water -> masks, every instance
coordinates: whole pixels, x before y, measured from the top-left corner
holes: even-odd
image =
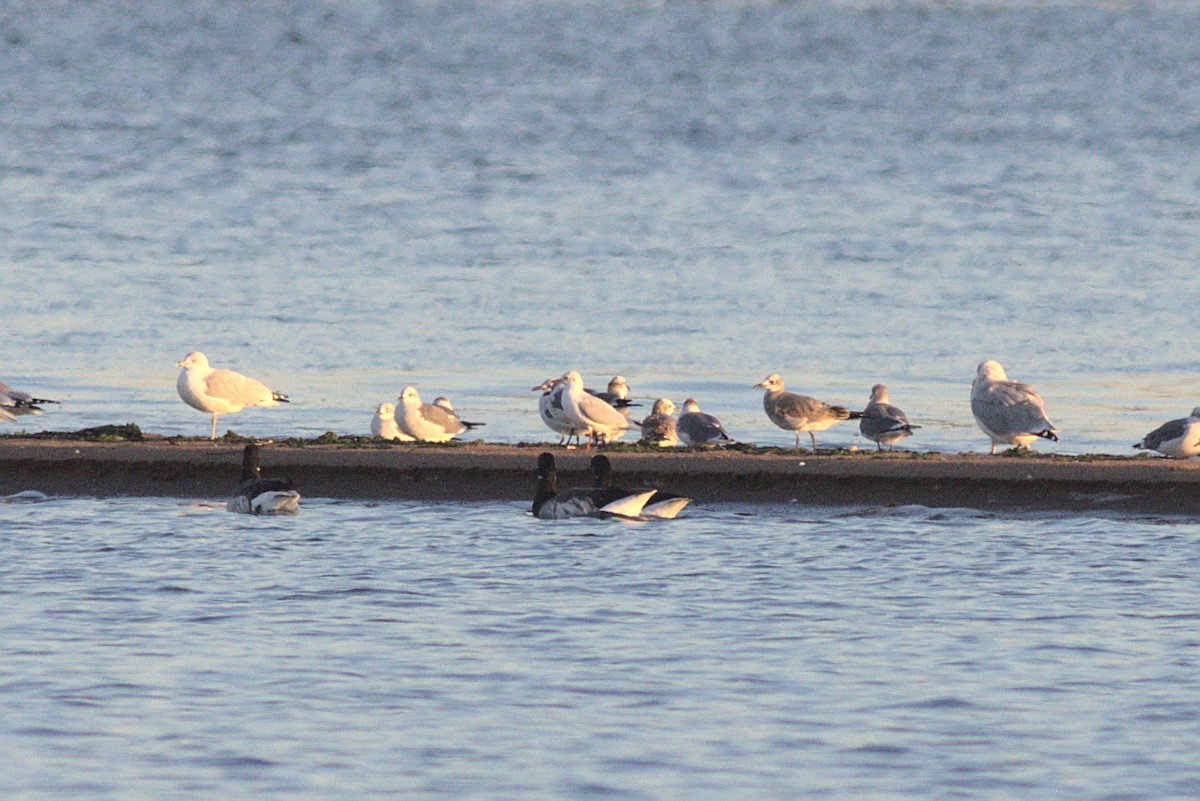
[[[1012,517],[957,510],[699,507],[677,521],[648,524],[533,520],[519,504],[310,503],[293,519],[254,519],[191,500],[58,499],[0,506],[0,584],[4,589],[0,795],[6,798],[464,798],[1194,798],[1200,790],[1200,696],[1195,611],[1200,526],[1176,519]]]
[[[1041,390],[1063,435],[1060,452],[1124,452],[1148,430],[1193,408],[1198,242],[1200,10],[1189,4],[988,5],[518,2],[279,4],[254,8],[202,2],[144,8],[34,4],[10,9],[0,21],[0,238],[1,375],[69,402],[27,430],[135,421],[151,432],[203,434],[206,421],[174,396],[175,361],[195,347],[294,396],[293,407],[229,417],[222,424],[258,436],[366,433],[372,408],[412,382],[429,397],[447,393],[498,442],[547,439],[528,388],[573,366],[594,386],[621,372],[644,398],[697,396],[741,440],[784,445],[790,438],[767,423],[750,385],[779,370],[792,388],[855,407],[879,380],[922,429],[913,447],[954,451],[985,448],[965,400],[976,363],[993,356]],[[823,437],[828,444],[866,444],[846,425]]]
[[[969,415],[966,392],[978,361],[994,357],[1041,390],[1064,440],[1041,451],[1126,453],[1147,430],[1194,407],[1200,166],[1200,10],[1190,4],[658,3],[502,2],[350,3],[15,4],[0,14],[0,379],[65,402],[5,430],[60,430],[134,421],[151,433],[203,435],[209,421],[177,400],[174,362],[195,348],[294,397],[292,406],[223,417],[222,426],[259,437],[367,432],[372,408],[414,383],[427,399],[445,393],[496,442],[549,440],[528,388],[573,366],[595,386],[622,372],[640,398],[696,396],[739,440],[786,445],[748,386],[779,370],[791,388],[856,407],[878,381],[922,428],[912,447],[956,452],[988,446]],[[694,508],[686,519],[651,527],[531,521],[520,504],[363,504],[311,499],[294,520],[248,520],[191,500],[60,499],[0,506],[0,690],[0,795],[6,798],[898,798],[1193,798],[1200,795],[1196,615],[1197,530],[1193,520],[990,515],[918,509]],[[824,433],[821,444],[864,444],[850,425]]]

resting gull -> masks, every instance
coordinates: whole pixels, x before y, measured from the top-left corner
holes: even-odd
[[[971,408],[978,425],[992,441],[991,454],[995,453],[996,445],[1005,444],[1027,449],[1035,439],[1044,438],[1058,442],[1057,430],[1047,417],[1043,400],[1030,385],[1009,380],[1003,368],[997,361],[989,360],[979,363],[971,392]]]
[[[607,391],[601,391],[585,388],[585,392],[599,398],[615,408],[621,409],[631,406],[640,406],[629,398],[629,388],[626,378],[620,374],[612,378],[608,384]]]
[[[1145,436],[1134,448],[1154,450],[1166,456],[1184,458],[1200,455],[1200,407],[1195,407],[1188,417],[1172,420],[1162,425]]]
[[[461,421],[453,411],[448,411],[442,406],[422,403],[415,388],[410,386],[405,388],[399,398],[403,414],[395,419],[401,431],[415,440],[425,442],[445,442],[462,433],[485,424],[481,423]]]
[[[283,402],[289,402],[288,395],[271,391],[259,381],[229,370],[212,368],[203,352],[193,351],[176,364],[182,368],[177,381],[177,390],[184,402],[198,410],[212,414],[212,426],[209,439],[214,439],[218,415],[237,412],[248,406],[274,407]]]
[[[888,444],[890,450],[895,442],[912,435],[914,429],[921,427],[910,424],[904,412],[899,408],[890,404],[888,388],[883,383],[872,386],[870,402],[863,411],[860,421],[860,431],[863,436],[876,442],[878,450],[882,451],[882,444]]]
[[[635,518],[639,516],[647,502],[657,492],[653,489],[631,492],[609,488],[582,488],[559,491],[557,485],[557,473],[553,455],[544,451],[538,458],[537,477],[537,489],[532,506],[532,515],[544,519],[562,519],[574,517],[620,517]]]
[[[586,432],[593,443],[604,443],[618,440],[630,426],[629,420],[612,406],[600,399],[585,392],[583,386],[583,379],[578,371],[570,370],[560,379],[567,386],[562,395],[563,406],[566,418],[581,431]]]
[[[36,404],[58,404],[54,400],[35,398],[28,393],[14,389],[0,380],[0,421],[11,422],[19,415],[38,414],[42,411]]]
[[[378,406],[371,423],[372,436],[393,441],[415,441],[414,438],[401,431],[395,419],[395,406],[391,403],[383,403]]]
[[[652,413],[641,421],[642,434],[641,441],[645,443],[665,447],[677,445],[679,441],[676,429],[676,422],[672,415],[678,409],[671,400],[664,398],[657,399],[652,408]]]
[[[812,446],[812,452],[816,453],[815,432],[824,430],[841,421],[860,418],[862,413],[849,411],[844,407],[830,405],[811,397],[784,391],[784,384],[780,374],[772,373],[753,388],[763,388],[765,392],[763,400],[764,409],[769,419],[778,427],[795,432],[795,448],[799,449],[799,437],[801,432],[809,432]]]
[[[732,441],[725,431],[720,421],[715,416],[701,412],[698,402],[693,398],[688,398],[683,405],[683,412],[676,421],[676,427],[680,441],[686,446],[699,446]]]
[[[233,496],[227,503],[226,507],[229,512],[260,515],[287,514],[296,513],[301,496],[293,488],[292,481],[285,479],[265,479],[261,477],[259,447],[253,442],[244,447],[240,482]]]
[[[674,519],[682,509],[691,502],[690,498],[656,489],[640,511],[642,516],[666,519]],[[592,457],[591,464],[593,476],[593,484],[594,488],[615,489],[621,492],[632,494],[643,491],[612,488],[611,463],[607,456],[597,455]]]

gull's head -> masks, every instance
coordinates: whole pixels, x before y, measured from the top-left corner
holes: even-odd
[[[433,401],[433,405],[437,406],[452,413],[454,410],[450,400],[446,397],[440,396]]]
[[[785,386],[781,377],[778,373],[772,373],[766,377],[763,381],[753,386],[753,388],[762,388],[769,392],[773,392],[782,391]]]
[[[394,417],[395,407],[393,403],[381,403],[376,410],[376,416],[385,419],[389,417]]]
[[[539,455],[537,464],[538,478],[544,480],[554,475],[556,471],[554,456],[548,452],[544,452]]]
[[[620,375],[612,377],[608,385],[608,391],[613,394],[621,398],[625,398],[629,390],[626,378]]]
[[[700,407],[697,401],[693,398],[689,398],[684,401],[683,410],[686,413],[696,413],[700,412]]]
[[[978,364],[976,380],[1001,381],[1007,380],[1007,376],[1003,367],[998,361],[992,360],[988,360]]]
[[[562,376],[561,381],[565,383],[568,387],[582,387],[583,383],[583,380],[580,373],[575,370],[569,370]]]
[[[653,403],[652,414],[671,415],[678,409],[670,399],[660,398]]]
[[[887,386],[882,384],[876,384],[871,388],[870,403],[888,403],[889,399],[889,392]]]
[[[209,365],[206,355],[199,351],[192,351],[185,358],[177,362],[176,365],[185,369],[196,368],[207,368]]]
[[[408,386],[404,388],[398,399],[403,406],[419,406],[421,402],[418,394],[414,387]]]

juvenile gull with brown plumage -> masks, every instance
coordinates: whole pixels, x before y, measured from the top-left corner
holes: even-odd
[[[764,409],[769,419],[780,428],[795,432],[795,448],[799,450],[800,432],[810,433],[812,452],[816,453],[815,432],[824,430],[841,421],[860,418],[862,413],[850,411],[844,407],[827,404],[809,396],[784,391],[784,382],[779,374],[773,373],[752,388],[761,388],[765,390],[763,401]]]

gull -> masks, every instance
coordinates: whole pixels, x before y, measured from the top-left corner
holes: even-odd
[[[531,391],[544,393],[539,397],[539,417],[551,430],[560,435],[559,444],[563,445],[564,441],[569,445],[572,437],[578,439],[580,431],[571,421],[567,419],[562,400],[562,394],[566,388],[565,384],[558,378],[550,378],[537,386],[533,387]]]
[[[646,502],[641,511],[642,516],[652,517],[664,519],[674,519],[682,509],[691,502],[690,498],[659,490],[655,490],[650,499]],[[598,488],[613,489],[611,479],[611,463],[607,456],[601,455],[592,456],[591,465],[593,476],[593,487]],[[641,491],[616,488],[618,491],[632,494]]]
[[[237,412],[248,406],[275,407],[281,402],[289,402],[288,395],[271,391],[259,381],[229,370],[212,368],[203,352],[193,351],[176,364],[183,368],[177,380],[177,390],[184,402],[198,410],[212,414],[212,427],[209,439],[215,439],[217,415]]]
[[[890,450],[895,442],[912,435],[914,429],[921,427],[911,425],[903,411],[889,402],[889,390],[883,383],[872,386],[870,402],[862,413],[860,421],[860,431],[863,436],[876,442],[878,450],[882,451],[882,444],[888,444]]]
[[[1145,436],[1134,448],[1154,450],[1166,456],[1184,458],[1200,455],[1200,406],[1194,408],[1188,417],[1172,420],[1162,425]]]
[[[450,400],[444,396],[440,396],[434,399],[433,404],[449,412],[453,413],[454,409]]]
[[[293,488],[292,481],[285,479],[265,479],[261,477],[259,450],[257,444],[251,443],[244,447],[240,482],[233,496],[227,503],[226,507],[228,512],[261,515],[286,514],[296,513],[301,496]]]
[[[42,410],[35,404],[58,404],[58,401],[35,398],[26,392],[15,390],[0,380],[0,421],[9,422],[15,420],[16,416],[30,414],[40,414]]]
[[[452,411],[447,411],[444,407],[422,403],[415,388],[407,386],[399,397],[403,414],[395,420],[402,432],[418,441],[427,442],[445,442],[462,433],[485,424],[463,421]]]
[[[778,427],[795,432],[795,449],[799,449],[799,437],[801,432],[809,432],[812,445],[812,452],[816,453],[815,432],[824,430],[841,421],[860,418],[862,413],[849,411],[844,407],[830,405],[811,397],[784,391],[784,384],[780,374],[772,373],[752,388],[765,388],[763,403],[768,418]]]
[[[593,443],[610,442],[620,438],[630,425],[630,421],[612,406],[600,399],[585,392],[583,386],[583,380],[578,371],[570,370],[561,379],[566,386],[562,396],[565,417],[581,431],[586,431]]]
[[[607,391],[601,391],[585,388],[585,392],[599,398],[615,408],[621,409],[631,406],[640,406],[629,399],[629,388],[625,376],[617,375],[612,378],[608,384]]]
[[[538,458],[537,477],[537,489],[532,505],[532,515],[544,519],[562,519],[574,517],[618,517],[635,518],[639,516],[647,502],[657,492],[651,489],[632,492],[610,488],[582,488],[559,491],[557,485],[557,473],[553,455],[544,451]]]
[[[1030,385],[1009,380],[1003,368],[997,361],[987,360],[979,364],[971,391],[971,406],[973,414],[981,430],[988,435],[992,442],[991,453],[995,454],[996,445],[1003,444],[1029,449],[1032,442],[1040,437],[1058,442],[1057,430],[1047,417],[1043,400]]]
[[[414,438],[401,431],[395,419],[395,406],[391,403],[383,403],[378,406],[371,423],[372,436],[393,441],[415,441]]]
[[[641,441],[663,447],[669,447],[679,444],[679,439],[676,429],[676,421],[671,415],[678,409],[671,400],[664,398],[657,399],[652,408],[652,413],[641,421],[642,435]]]
[[[683,412],[676,421],[676,427],[680,441],[686,446],[700,446],[720,442],[731,442],[732,440],[726,433],[721,423],[715,416],[701,412],[698,402],[693,398],[688,398],[683,404]]]

